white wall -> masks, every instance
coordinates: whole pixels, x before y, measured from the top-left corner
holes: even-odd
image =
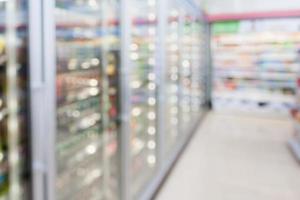
[[[287,10],[292,10],[299,9],[300,11],[300,0],[198,0],[202,5],[202,6],[206,11],[209,14],[215,14],[234,13],[253,12],[266,11]]]

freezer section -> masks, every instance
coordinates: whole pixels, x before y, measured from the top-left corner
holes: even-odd
[[[139,0],[122,1],[114,0],[55,0],[55,37],[56,55],[44,60],[47,66],[47,88],[56,86],[55,92],[46,95],[55,95],[56,104],[55,117],[47,116],[56,129],[50,138],[55,144],[48,144],[51,152],[47,152],[49,167],[48,175],[55,175],[47,179],[49,196],[59,200],[67,200],[142,199],[149,188],[154,189],[156,183],[172,162],[187,140],[191,135],[193,127],[197,124],[202,108],[203,98],[203,82],[201,50],[201,17],[197,15],[198,10],[186,2],[169,2],[172,9],[163,9],[164,3],[154,0],[143,1]],[[48,73],[55,70],[55,82],[48,79]],[[45,15],[46,30],[50,29],[46,22],[52,23]],[[51,69],[55,58],[56,66]],[[164,156],[165,148],[168,154]],[[168,15],[166,20],[164,11]]]

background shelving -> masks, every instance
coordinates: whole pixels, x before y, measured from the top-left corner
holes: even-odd
[[[300,20],[295,17],[290,19],[275,19],[253,20],[217,22],[212,25],[212,43],[214,75],[213,104],[216,110],[223,110],[226,108],[233,110],[251,112],[281,113],[288,114],[289,110],[295,103],[296,84],[295,83],[300,64],[298,57],[298,51],[300,43],[300,32],[299,28]]]

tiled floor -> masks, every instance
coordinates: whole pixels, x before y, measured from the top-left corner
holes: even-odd
[[[293,130],[292,124],[289,120],[279,119],[274,120],[268,119],[240,116],[232,116],[210,113],[188,147],[158,195],[156,200],[300,200],[300,166],[294,159],[287,147],[286,142]]]

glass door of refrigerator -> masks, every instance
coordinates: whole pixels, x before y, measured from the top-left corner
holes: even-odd
[[[193,117],[193,119],[197,120],[199,115],[200,113],[201,115],[202,107],[205,99],[205,89],[204,87],[205,83],[204,81],[205,71],[203,59],[204,52],[203,46],[204,48],[203,39],[203,34],[204,28],[200,17],[196,16],[194,16],[191,23],[191,48],[192,63],[191,68],[192,66],[191,72],[192,70],[191,83],[191,113]]]
[[[166,32],[167,37],[166,38],[166,75],[165,79],[166,89],[165,99],[166,97],[165,130],[166,130],[165,137],[166,144],[165,142],[166,153],[169,154],[178,140],[177,139],[180,133],[179,128],[179,85],[180,53],[180,11],[174,3],[173,1],[169,1],[169,5],[170,9],[168,11],[168,18]]]
[[[155,172],[157,160],[156,146],[157,116],[157,85],[156,58],[157,38],[156,34],[157,30],[157,1],[155,0],[142,1],[138,0],[131,0],[132,6],[131,5],[132,20],[130,56],[132,65],[130,67],[131,109],[131,116],[130,120],[131,130],[131,167],[132,191],[132,198],[136,199],[141,191],[151,179]]]
[[[105,199],[118,199],[119,189],[119,170],[118,166],[120,165],[118,157],[118,138],[120,110],[120,96],[119,85],[120,59],[120,41],[119,0],[110,1],[112,0],[101,0],[102,13],[102,30],[103,34],[102,39],[102,50],[103,72],[104,77],[103,82],[103,122],[104,128],[103,133],[104,151],[103,164],[104,186],[103,190]]]
[[[179,85],[180,91],[180,124],[181,132],[184,133],[188,132],[188,128],[189,128],[191,124],[190,123],[192,118],[191,111],[192,110],[191,106],[192,100],[191,96],[192,92],[192,42],[193,42],[191,33],[191,28],[192,18],[190,15],[186,14],[187,12],[188,11],[184,11],[182,25],[181,50],[181,54],[180,67],[179,71],[180,75]]]
[[[87,1],[71,0],[56,0],[56,29],[57,69],[57,119],[56,154],[57,171],[56,184],[56,194],[58,200],[83,200],[118,199],[118,173],[117,144],[119,107],[118,75],[120,46],[119,35],[118,0],[91,0]]]
[[[27,40],[27,1],[11,0],[7,1],[0,1],[0,200],[30,200],[30,173],[29,150],[29,143],[30,137],[27,125],[28,123],[28,97],[28,81],[27,70],[28,63]]]

